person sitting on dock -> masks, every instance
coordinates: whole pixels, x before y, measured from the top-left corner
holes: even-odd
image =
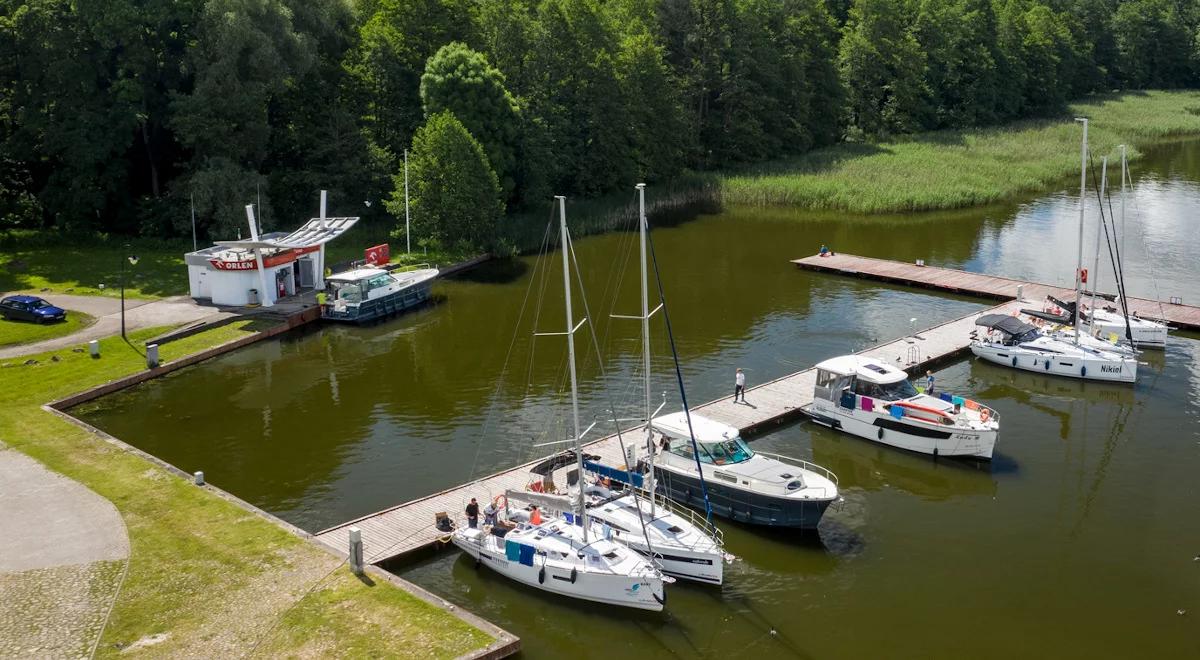
[[[821,244],[819,251],[819,256],[824,257],[829,256],[830,250],[825,244]]]
[[[478,522],[479,508],[475,498],[471,498],[471,499],[465,510],[468,522],[469,528],[478,528]]]

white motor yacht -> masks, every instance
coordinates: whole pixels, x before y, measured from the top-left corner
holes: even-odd
[[[993,363],[1014,368],[1068,377],[1093,380],[1133,383],[1136,379],[1138,362],[1134,356],[1105,350],[1067,339],[1043,335],[1036,327],[1013,316],[998,314],[987,314],[976,320],[976,325],[987,329],[982,337],[976,330],[970,345],[972,353],[978,357]]]
[[[906,372],[869,357],[847,354],[818,363],[813,402],[803,410],[817,422],[868,440],[923,454],[991,459],[999,429],[999,419],[995,411],[974,401],[946,393],[935,396],[918,392],[909,381]]]
[[[713,513],[741,522],[757,525],[814,529],[829,506],[840,497],[836,478],[829,470],[809,462],[780,455],[753,451],[740,437],[737,429],[692,413],[679,412],[656,417],[653,426],[660,449],[654,469],[656,478],[667,497],[690,506],[704,508],[706,494]]]

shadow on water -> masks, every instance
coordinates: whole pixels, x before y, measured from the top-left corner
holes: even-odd
[[[447,277],[448,280],[485,284],[508,284],[523,278],[530,268],[530,261],[516,258],[504,258],[502,259],[493,259],[477,266]]]

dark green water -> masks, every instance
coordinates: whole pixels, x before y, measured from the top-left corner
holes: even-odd
[[[522,636],[527,657],[1002,657],[1198,657],[1200,648],[1200,341],[1174,336],[1163,355],[1148,355],[1134,388],[1064,381],[962,360],[938,373],[939,386],[986,401],[1001,413],[1002,434],[991,465],[934,462],[800,423],[754,440],[754,447],[812,459],[838,473],[846,502],[828,513],[818,534],[787,534],[725,524],[727,549],[737,555],[720,590],[679,583],[670,589],[666,613],[650,615],[581,604],[517,587],[449,553],[396,572]],[[555,253],[539,266],[534,258],[492,266],[436,286],[442,303],[370,329],[328,327],[257,345],[115,395],[75,411],[89,422],[188,471],[203,469],[212,483],[312,531],[545,454],[531,445],[563,438],[563,344],[558,338],[531,340],[531,330],[561,331],[561,275]],[[745,367],[752,385],[983,307],[982,302],[797,271],[786,260],[814,252],[823,241],[840,250],[1067,284],[1073,274],[1077,211],[1066,189],[1019,203],[963,212],[879,218],[736,209],[657,229],[654,238],[692,402],[730,394],[733,368]],[[1132,293],[1200,300],[1200,143],[1164,146],[1135,169],[1140,191],[1129,215],[1127,280]],[[576,247],[608,374],[602,379],[589,352],[583,368],[585,418],[604,417],[609,406],[630,417],[637,405],[638,345],[636,324],[607,317],[636,311],[634,235],[614,234],[579,240]],[[677,405],[661,328],[656,328],[656,387]]]

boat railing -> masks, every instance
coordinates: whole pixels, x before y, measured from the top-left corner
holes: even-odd
[[[693,526],[710,538],[720,547],[724,548],[724,535],[722,530],[705,517],[700,515],[691,508],[676,502],[661,494],[656,493],[652,495],[655,506],[661,507],[685,519]],[[641,497],[646,497],[650,494],[646,491],[638,488],[637,494]]]
[[[426,263],[416,263],[418,264],[398,265],[388,268],[389,272],[406,272],[433,268],[432,264]]]
[[[838,478],[833,472],[819,465],[803,460],[783,455],[758,451],[757,454],[771,458],[787,464],[813,472],[825,477],[836,486],[838,485]],[[806,484],[806,487],[811,487]]]

